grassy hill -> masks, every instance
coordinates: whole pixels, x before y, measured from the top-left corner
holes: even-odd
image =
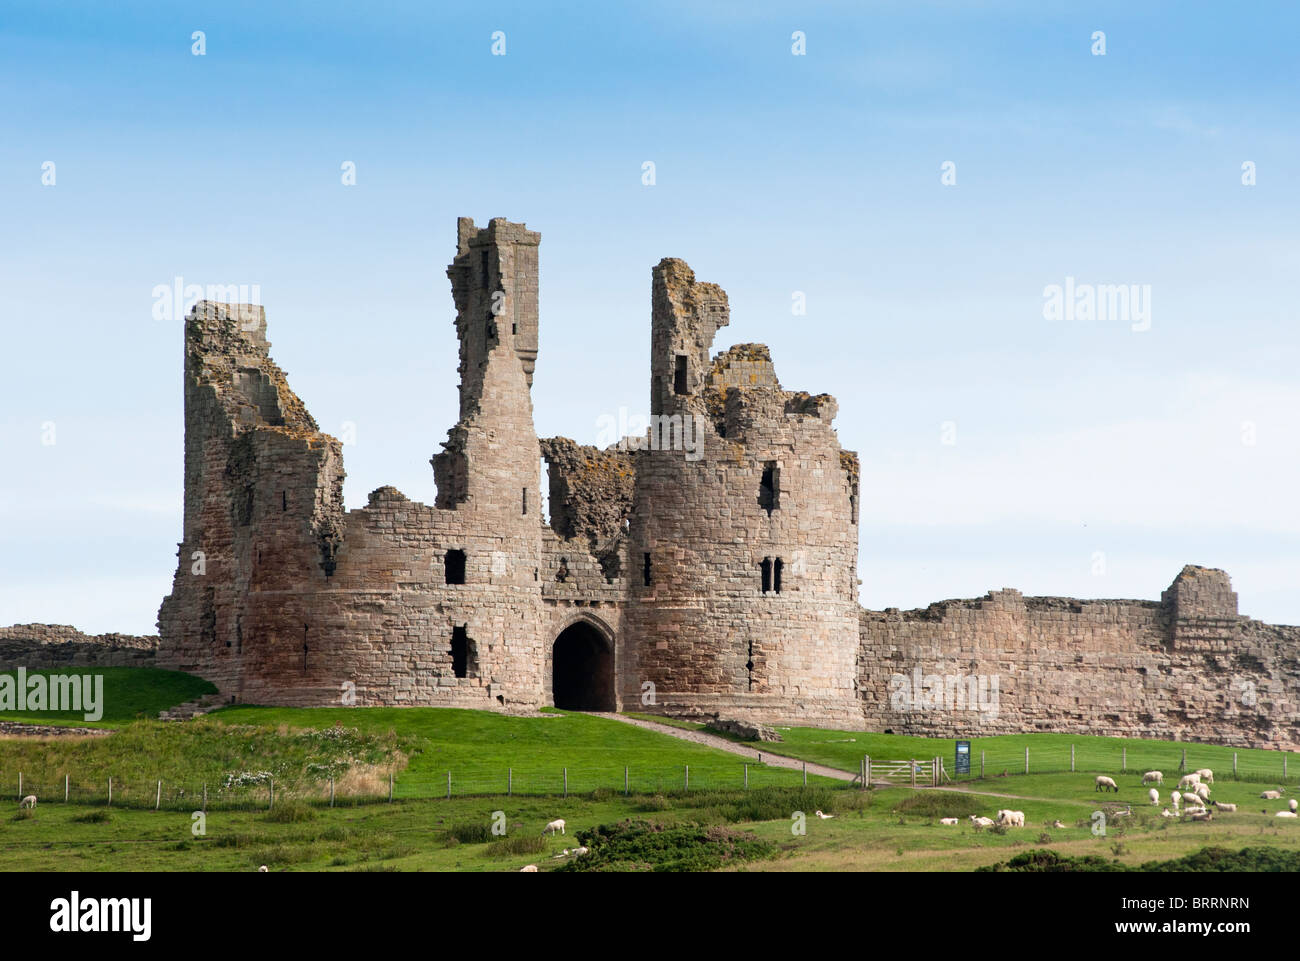
[[[186,673],[148,668],[117,667],[85,668],[67,668],[26,671],[27,677],[58,675],[103,676],[103,713],[100,721],[86,722],[84,712],[48,711],[0,711],[0,720],[64,726],[112,727],[141,718],[156,718],[159,712],[209,693],[216,693],[216,687],[204,679]],[[0,674],[16,677],[15,671],[0,671]]]

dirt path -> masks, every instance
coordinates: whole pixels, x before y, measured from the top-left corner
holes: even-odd
[[[704,731],[690,730],[610,713],[592,713],[596,716],[611,719],[652,731],[742,756],[770,766],[802,771],[805,762],[796,759],[762,751]],[[808,773],[847,782],[856,780],[856,775],[837,769],[809,762],[807,766]]]

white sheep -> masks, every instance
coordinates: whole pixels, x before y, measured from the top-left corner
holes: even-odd
[[[1276,813],[1276,817],[1287,818],[1296,818],[1298,813],[1291,811],[1280,811]]]
[[[1170,796],[1173,806],[1177,809],[1181,801],[1181,795],[1179,791],[1176,790],[1171,792]]]
[[[268,865],[261,865],[258,869],[258,873],[268,873]]]
[[[1260,794],[1261,799],[1276,800],[1281,798],[1283,792],[1276,790],[1266,790]]]
[[[1142,781],[1143,785],[1150,783],[1163,784],[1163,774],[1159,771],[1149,771],[1144,774]]]
[[[20,809],[34,809],[37,803],[37,797],[34,795],[29,795],[21,799],[20,804]]]
[[[542,833],[544,835],[548,833],[553,834],[557,831],[562,834],[565,834],[566,821],[563,819],[556,819],[547,824]]]
[[[539,870],[538,866],[534,864],[530,864],[520,869],[520,873],[537,873]]]
[[[1051,826],[1055,829],[1063,829],[1066,827],[1064,823],[1058,819],[1053,822]]]
[[[1169,808],[1166,808],[1161,811],[1161,816],[1165,818],[1171,818],[1176,817],[1179,815],[1170,812]]]
[[[830,819],[836,816],[832,815],[824,814],[822,811],[818,810],[814,814],[820,819]]]
[[[579,846],[572,851],[577,856],[581,856],[585,855],[589,853],[589,848],[583,846]]]
[[[990,827],[994,824],[993,820],[986,817],[971,815],[970,819],[972,823],[980,827]]]
[[[1194,785],[1193,792],[1204,800],[1208,799],[1210,791],[1209,785],[1203,782]]]
[[[948,818],[941,818],[939,823],[942,825],[953,826],[959,824],[959,819],[954,817]]]
[[[1159,805],[1160,797],[1159,791],[1152,787],[1148,792],[1151,805]]]
[[[1212,812],[1205,808],[1201,808],[1197,810],[1188,812],[1192,820],[1199,821],[1208,821],[1212,820]]]
[[[1178,784],[1179,789],[1188,789],[1199,783],[1201,779],[1199,773],[1190,773],[1181,778]]]
[[[1296,799],[1290,799],[1289,802],[1289,808],[1292,812],[1296,812],[1298,807],[1300,804]]]
[[[1230,803],[1213,801],[1214,806],[1221,811],[1230,812],[1237,812],[1237,805],[1234,803]]]
[[[1201,806],[1203,800],[1199,794],[1191,792],[1185,792],[1182,796],[1184,801],[1193,806]]]
[[[1009,827],[1025,827],[1025,817],[1023,812],[1007,809],[998,811],[997,823]]]
[[[1112,778],[1105,776],[1097,776],[1095,779],[1096,791],[1102,791],[1111,790],[1117,792],[1118,788],[1117,784]]]
[[[1214,784],[1214,777],[1212,769],[1200,769],[1195,772],[1205,783]]]

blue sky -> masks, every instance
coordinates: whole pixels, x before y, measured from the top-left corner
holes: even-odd
[[[152,632],[182,529],[181,324],[151,317],[157,284],[259,284],[275,358],[326,432],[354,422],[357,442],[344,448],[349,508],[382,483],[431,502],[430,458],[456,417],[456,347],[445,267],[454,252],[456,216],[507,217],[541,231],[541,350],[533,393],[537,432],[595,443],[600,416],[648,406],[650,266],[678,255],[729,292],[733,319],[715,343],[768,342],[784,387],[836,395],[840,441],[862,457],[861,598],[868,607],[913,607],[1011,585],[1031,594],[1156,598],[1185,562],[1227,569],[1248,615],[1300,624],[1300,396],[1297,315],[1300,81],[1291,47],[1300,19],[1292,5],[986,3],[541,5],[259,4],[10,4],[0,11],[0,204],[8,228],[0,264],[6,349],[0,353],[0,622],[68,622],[90,631]],[[1135,333],[1127,319],[1045,320],[1043,289],[1066,281],[1150,287],[1151,329]],[[340,184],[342,162],[356,163],[357,185]],[[793,31],[806,33],[806,56],[791,55]],[[807,315],[791,316],[793,292],[806,294]],[[193,31],[205,31],[206,55],[191,55]],[[506,56],[491,55],[496,30],[506,33]],[[1090,53],[1096,30],[1106,32],[1106,55]],[[944,162],[956,164],[956,185],[940,183]],[[1256,164],[1256,185],[1242,185],[1243,162]],[[642,185],[644,161],[656,163],[656,184]],[[44,162],[55,162],[56,184],[42,185]]]

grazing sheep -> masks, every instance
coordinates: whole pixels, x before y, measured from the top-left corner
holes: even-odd
[[[1052,822],[1052,828],[1057,829],[1063,829],[1066,827],[1064,823],[1058,819]]]
[[[1016,811],[1007,809],[998,811],[997,823],[1010,827],[1025,827],[1025,817],[1023,811]]]
[[[1181,789],[1188,789],[1196,784],[1200,783],[1200,775],[1197,773],[1191,773],[1186,775],[1179,781],[1178,786]]]
[[[1237,812],[1237,806],[1235,803],[1231,803],[1212,801],[1211,803],[1217,808],[1222,811],[1229,812]]]
[[[1193,786],[1193,792],[1204,800],[1208,799],[1210,791],[1209,786],[1204,783],[1199,783]]]
[[[1276,800],[1281,798],[1283,792],[1276,790],[1266,790],[1259,795],[1263,799]]]
[[[577,856],[581,856],[585,855],[589,853],[589,848],[583,846],[579,846],[572,851]]]
[[[261,865],[258,869],[258,873],[268,873],[268,865]]]
[[[1144,774],[1142,781],[1143,785],[1150,783],[1163,784],[1163,774],[1159,771],[1149,771]]]
[[[951,817],[953,818],[941,818],[939,823],[942,825],[953,826],[959,823],[959,818]]]
[[[980,827],[993,827],[994,821],[986,817],[971,815],[970,819],[972,823]]]
[[[1155,788],[1151,788],[1148,793],[1151,805],[1158,805],[1160,797],[1159,791]]]
[[[1201,806],[1203,800],[1199,794],[1189,792],[1185,792],[1182,796],[1184,801],[1193,806]]]
[[[37,803],[37,797],[34,795],[29,795],[21,799],[20,804],[20,809],[34,809]]]
[[[1181,801],[1181,796],[1180,792],[1175,790],[1170,793],[1171,800],[1175,809],[1178,807]]]
[[[1115,781],[1109,777],[1103,776],[1097,776],[1095,780],[1096,790],[1101,791],[1111,790],[1117,792],[1118,787]]]
[[[818,809],[814,814],[820,819],[830,819],[836,817],[833,815],[829,815],[825,814]]]
[[[1173,818],[1178,816],[1177,814],[1171,813],[1169,809],[1166,808],[1161,811],[1161,816],[1165,818]]]
[[[1195,772],[1205,783],[1214,784],[1214,777],[1212,769],[1200,769]]]
[[[520,873],[537,873],[540,869],[534,864],[530,864],[520,869]]]
[[[1289,808],[1292,812],[1296,812],[1298,807],[1298,803],[1296,799],[1291,799],[1289,802]]]
[[[556,819],[547,824],[542,833],[544,835],[548,833],[553,834],[557,831],[564,835],[566,823],[564,819]]]

